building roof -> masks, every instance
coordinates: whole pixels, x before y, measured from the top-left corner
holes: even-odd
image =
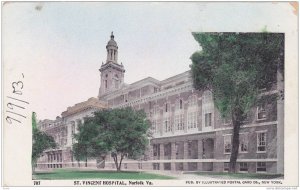
[[[94,97],[92,97],[85,101],[78,103],[71,107],[68,107],[66,111],[62,112],[62,117],[66,117],[73,114],[80,112],[84,110],[92,108],[101,109],[107,108],[107,107],[106,103],[103,102]]]

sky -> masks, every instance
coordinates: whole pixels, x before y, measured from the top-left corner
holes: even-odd
[[[125,83],[131,83],[149,76],[161,80],[188,70],[191,63],[190,56],[196,51],[200,51],[200,45],[193,39],[192,32],[261,32],[264,28],[272,32],[284,32],[288,34],[297,33],[296,29],[297,18],[294,14],[294,9],[290,4],[286,3],[256,2],[257,3],[219,2],[210,3],[204,2],[85,2],[10,2],[4,4],[2,10],[2,65],[4,80],[4,94],[10,88],[12,81],[18,80],[22,72],[24,76],[24,97],[31,104],[27,112],[36,111],[38,119],[54,119],[62,113],[67,107],[86,100],[91,97],[97,97],[100,84],[100,75],[99,68],[106,59],[106,51],[105,47],[113,30],[119,49],[119,61],[125,66]]]

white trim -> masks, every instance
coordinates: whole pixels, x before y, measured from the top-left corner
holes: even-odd
[[[210,130],[203,128],[202,127],[202,131],[196,131],[193,133],[192,132],[192,131],[189,133],[185,133],[182,135],[169,135],[158,137],[161,138],[177,136],[182,136],[188,134],[200,134],[215,132],[228,130],[232,130],[234,128],[232,127],[228,127],[226,128],[219,128]],[[244,128],[259,127],[269,125],[277,125],[272,127],[277,127],[278,121],[273,121],[271,122],[265,122],[253,124],[250,124],[241,126],[241,129]]]
[[[229,162],[229,159],[171,159],[169,160],[152,160],[142,161],[142,163],[175,163],[173,162],[178,163],[185,162],[183,163],[190,162],[215,162],[220,163]],[[279,160],[275,159],[237,159],[237,162],[276,162]],[[42,163],[38,162],[37,164],[43,165],[48,164],[76,164],[79,162],[65,162],[55,163],[51,163],[45,162],[47,163]],[[140,160],[125,160],[121,163],[140,163]],[[107,164],[115,163],[113,161],[105,161],[106,165]],[[93,162],[89,161],[87,163],[90,164],[96,164],[95,159]],[[86,163],[86,162],[83,161],[79,163]]]
[[[131,104],[145,103],[146,101],[155,100],[163,98],[166,98],[166,96],[171,96],[182,92],[186,92],[193,89],[192,84],[191,82],[181,86],[176,86],[176,87],[164,90],[158,92],[143,96],[142,98],[138,98],[131,101],[126,102],[116,105],[114,105],[110,108],[119,108],[117,107],[127,106]],[[102,96],[101,95],[101,99],[110,100],[111,100],[119,96],[117,95],[113,97],[111,97],[108,99],[107,99]],[[124,93],[120,93],[121,96]],[[113,92],[112,94],[114,94]]]
[[[268,131],[266,130],[262,130],[258,131],[254,131],[257,133],[266,133]]]
[[[172,159],[168,160],[151,160],[143,161],[143,163],[177,163],[198,162],[215,162],[220,163],[229,162],[229,159],[225,160],[227,159]],[[277,159],[237,159],[237,162],[277,162]],[[137,160],[127,160],[129,161],[124,160],[123,163],[138,163],[141,161]],[[107,161],[104,163],[115,163],[112,161]]]
[[[279,92],[277,89],[275,90],[264,92],[260,94],[259,93],[259,98],[261,96],[275,94]]]
[[[266,153],[266,151],[256,151],[256,153],[259,153],[257,154],[262,153]]]

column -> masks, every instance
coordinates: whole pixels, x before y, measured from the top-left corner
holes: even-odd
[[[184,159],[189,159],[188,156],[188,141],[184,141],[184,146],[183,144],[184,152]],[[183,170],[186,171],[188,170],[188,164],[189,163],[185,162],[183,164]]]
[[[67,146],[72,146],[72,125],[71,121],[68,125],[67,123]]]
[[[171,170],[174,170],[175,172],[176,168],[176,162],[174,162],[176,159],[176,155],[177,149],[176,151],[177,146],[176,148],[176,142],[172,142],[171,145]]]
[[[154,150],[153,149],[153,144],[148,145],[150,146],[149,149],[150,150],[149,153],[149,158],[150,160],[154,160],[153,155]]]
[[[118,61],[118,51],[116,49],[115,56],[115,60],[117,64]]]
[[[60,161],[59,154],[60,153],[56,153],[56,158],[58,163]]]
[[[202,139],[199,139],[198,142],[198,159],[203,159],[202,154],[203,156],[203,146]],[[202,171],[202,164],[203,166],[202,162],[198,162],[197,165],[198,163],[198,170]]]
[[[160,145],[160,160],[164,160],[164,145],[162,142]],[[159,163],[160,165],[160,170],[164,170],[164,164],[163,163]]]

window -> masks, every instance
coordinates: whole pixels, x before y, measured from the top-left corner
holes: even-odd
[[[188,102],[189,107],[196,106],[197,106],[197,96],[195,95],[193,95],[189,97]]]
[[[179,115],[175,115],[174,122],[176,131],[177,130],[183,130],[184,128],[184,115],[182,114],[177,114]]]
[[[153,163],[153,170],[159,170],[160,168],[160,164],[158,163]]]
[[[267,117],[267,113],[265,107],[265,105],[260,105],[262,106],[258,106],[257,109],[257,120],[265,120]]]
[[[156,104],[156,106],[154,106],[154,115],[160,114],[159,113],[159,108]]]
[[[244,134],[240,134],[239,141],[240,139],[240,151],[241,153],[246,152],[248,152],[248,134],[246,133]]]
[[[192,154],[192,142],[190,141],[188,141],[188,156],[190,157]]]
[[[266,132],[257,132],[257,152],[265,152],[266,150]]]
[[[229,171],[229,162],[225,162],[224,165],[224,171]]]
[[[183,103],[182,99],[178,99],[177,101],[176,99],[175,108],[176,110],[180,110],[183,109]]]
[[[187,123],[188,129],[193,129],[197,128],[197,112],[189,112],[187,115]]]
[[[108,88],[107,81],[106,79],[105,81],[105,88],[107,89]]]
[[[241,162],[240,165],[240,171],[243,172],[248,172],[248,166],[247,162]]]
[[[164,144],[164,156],[171,156],[171,143],[166,143],[168,144]]]
[[[142,163],[138,163],[138,169],[142,169]]]
[[[169,118],[165,118],[167,119],[164,121],[165,132],[171,132],[171,127],[170,123]]]
[[[225,135],[224,138],[224,153],[230,153],[231,151],[231,135]]]
[[[256,167],[257,167],[256,170],[258,172],[266,172],[266,162],[257,162]]]
[[[159,156],[160,152],[160,144],[154,144],[153,147],[153,156]]]
[[[157,121],[155,119],[152,123],[152,127],[153,133],[157,133]]]
[[[212,113],[206,113],[205,116],[205,127],[209,127],[212,126]]]
[[[119,87],[119,82],[116,78],[114,82],[115,84],[115,88],[118,89]]]

